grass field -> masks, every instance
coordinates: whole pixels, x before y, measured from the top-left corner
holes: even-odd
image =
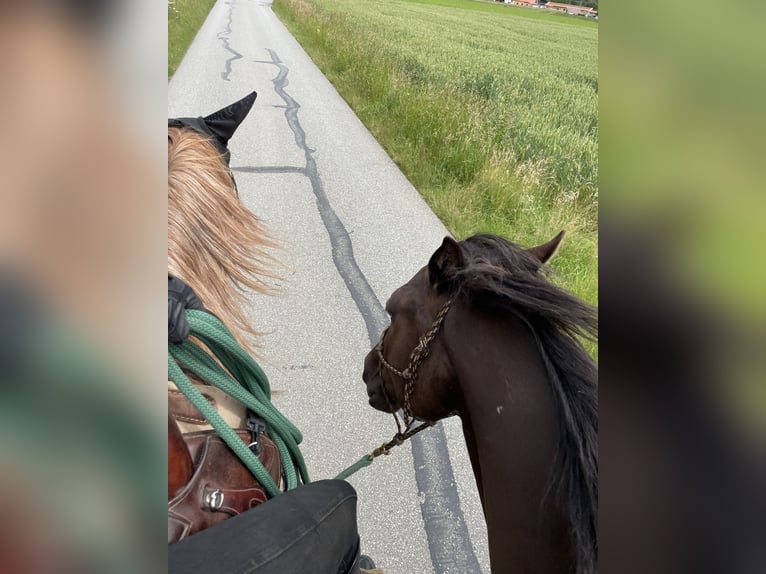
[[[170,0],[168,4],[168,79],[172,76],[197,32],[216,0]]]
[[[598,107],[597,23],[563,15],[470,0],[275,0],[275,11],[451,231],[459,238],[481,231],[498,233],[526,245],[549,239],[563,227],[570,234],[556,260],[560,283],[594,304],[597,300]]]

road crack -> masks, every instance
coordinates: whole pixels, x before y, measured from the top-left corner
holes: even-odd
[[[233,12],[233,8],[234,2],[228,2],[228,21],[225,29],[216,36],[221,42],[225,50],[232,54],[225,62],[223,71],[221,76],[224,81],[230,81],[230,77],[234,61],[243,58],[243,55],[232,48],[230,44],[230,38],[232,30]]]
[[[461,507],[443,425],[439,423],[427,432],[416,435],[411,440],[415,477],[419,492],[423,494],[421,508],[431,559],[436,574],[481,574],[481,568],[475,555]],[[267,49],[272,61],[263,62],[276,66],[280,72],[273,81],[275,91],[285,103],[285,118],[294,135],[296,145],[304,152],[305,168],[290,168],[291,172],[302,172],[310,181],[320,216],[329,236],[333,261],[365,323],[371,347],[377,342],[381,332],[388,324],[388,316],[355,259],[349,233],[331,206],[318,170],[313,150],[307,145],[305,132],[297,115],[301,106],[286,90],[289,70],[273,49]]]

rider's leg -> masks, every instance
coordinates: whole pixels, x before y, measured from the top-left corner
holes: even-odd
[[[309,572],[333,574],[348,574],[359,555],[359,540],[356,517],[356,492],[346,481],[325,480],[303,486],[283,494],[257,507],[168,547],[168,572],[178,574],[302,574]]]

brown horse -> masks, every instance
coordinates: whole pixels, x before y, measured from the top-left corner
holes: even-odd
[[[363,374],[371,406],[388,413],[403,409],[406,416],[433,422],[456,413],[460,417],[487,524],[491,565],[493,573],[595,573],[597,565],[597,368],[578,339],[597,337],[597,310],[550,283],[541,272],[563,238],[563,232],[546,244],[525,250],[495,235],[477,235],[459,243],[447,237],[425,267],[391,296],[386,307],[392,322],[367,357]]]

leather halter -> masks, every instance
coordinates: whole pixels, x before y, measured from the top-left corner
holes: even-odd
[[[405,391],[403,404],[404,420],[407,432],[411,427],[415,419],[412,410],[411,401],[420,365],[428,356],[430,352],[429,345],[435,339],[452,304],[454,298],[449,298],[436,316],[431,326],[419,339],[417,344],[410,354],[407,369],[401,371],[392,366],[384,357],[384,340],[390,326],[384,330],[376,347],[377,354],[381,365],[392,373],[405,381]],[[401,435],[401,429],[398,418],[394,414]],[[385,396],[385,384],[382,389]]]

